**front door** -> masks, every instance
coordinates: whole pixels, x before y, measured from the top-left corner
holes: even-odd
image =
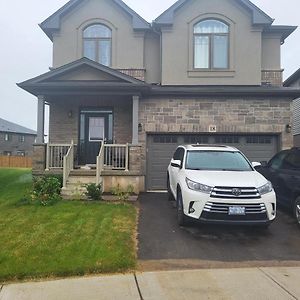
[[[112,138],[111,134],[112,128],[112,112],[108,111],[86,111],[82,112],[81,111],[80,134],[79,163],[82,165],[89,164],[96,164],[97,157],[99,153],[102,144],[106,142],[111,143]]]
[[[106,141],[107,139],[107,121],[105,116],[101,115],[86,115],[85,126],[85,163],[88,164],[94,164],[96,163],[96,159],[99,153],[102,143]]]

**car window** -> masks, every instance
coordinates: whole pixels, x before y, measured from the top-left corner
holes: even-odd
[[[178,148],[175,152],[173,156],[173,160],[178,160],[183,161],[184,153],[184,149],[182,148]]]
[[[285,152],[281,152],[276,155],[269,163],[269,166],[273,169],[277,170],[281,168],[283,161],[283,160],[287,155],[288,154],[285,150]]]
[[[214,170],[219,171],[217,170],[230,171],[251,171],[253,170],[249,163],[245,158],[240,152],[215,151],[188,151],[186,161],[186,169],[197,170]]]
[[[286,156],[286,157],[283,161],[282,165],[282,169],[299,170],[300,170],[300,152],[296,151],[298,152],[293,152]]]

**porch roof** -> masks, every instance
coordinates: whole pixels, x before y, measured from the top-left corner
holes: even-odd
[[[41,75],[18,84],[17,85],[21,88],[36,96],[41,95],[97,95],[101,94],[130,95],[138,95],[148,91],[151,87],[149,85],[142,81],[120,72],[120,71],[110,68],[88,59],[89,58],[81,58],[81,59],[50,71]]]

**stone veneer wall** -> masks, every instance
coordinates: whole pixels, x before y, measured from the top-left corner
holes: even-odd
[[[114,142],[120,144],[132,143],[132,99],[124,97],[122,98],[106,97],[89,97],[85,98],[76,98],[72,99],[64,98],[56,98],[50,102],[49,136],[50,143],[70,143],[73,138],[75,144],[78,144],[79,126],[79,115],[80,107],[112,108],[114,112]],[[68,116],[70,111],[72,111],[72,117]]]
[[[216,125],[218,133],[274,133],[281,134],[281,138],[282,148],[290,148],[293,144],[293,138],[291,133],[286,133],[286,124],[292,124],[292,100],[281,98],[229,98],[178,98],[158,98],[142,99],[140,103],[139,121],[142,125],[142,130],[139,134],[139,141],[143,145],[142,158],[144,161],[144,170],[145,172],[146,148],[145,150],[147,133],[209,133],[209,125]]]

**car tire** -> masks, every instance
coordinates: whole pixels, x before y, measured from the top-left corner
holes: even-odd
[[[173,195],[171,191],[170,184],[169,174],[167,174],[167,189],[168,197],[168,201],[173,201],[175,200]]]
[[[176,200],[177,206],[177,218],[178,224],[179,226],[183,226],[187,225],[188,222],[187,217],[184,213],[184,211],[182,195],[181,191],[178,191],[177,196],[177,202]]]
[[[293,213],[296,220],[298,226],[300,226],[300,196],[298,196],[295,201],[294,204],[293,209]]]

